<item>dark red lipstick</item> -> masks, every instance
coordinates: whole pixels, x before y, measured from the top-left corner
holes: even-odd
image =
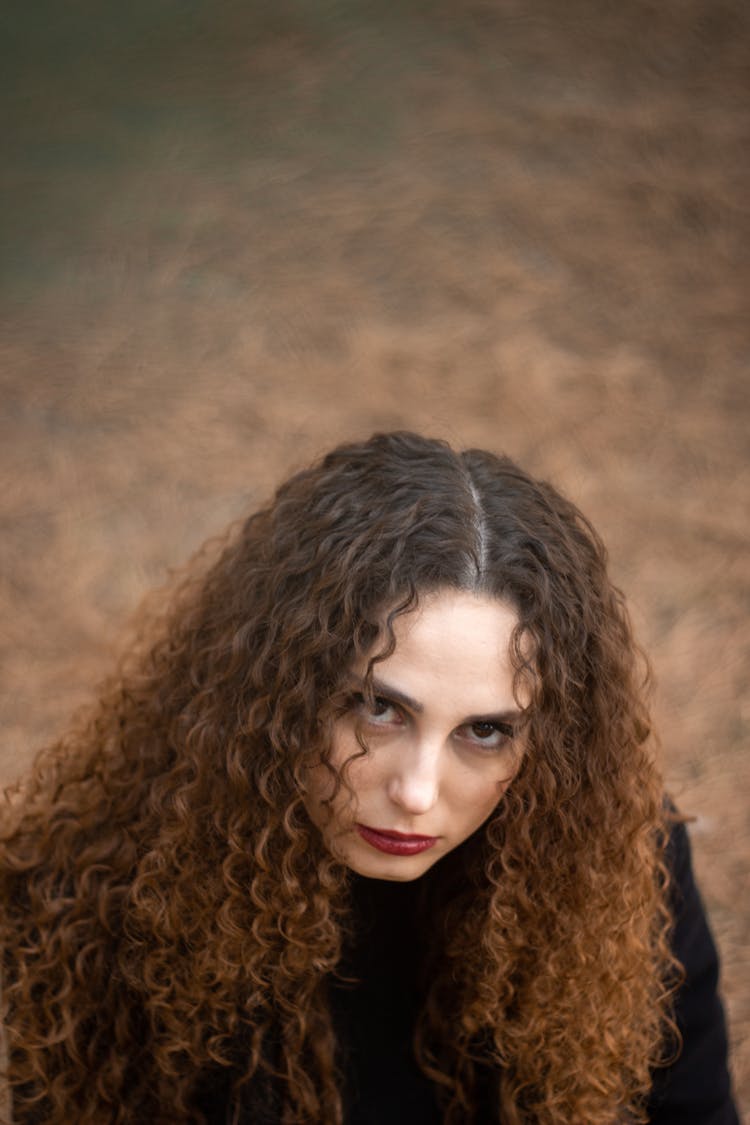
[[[369,844],[378,850],[392,855],[411,856],[431,848],[437,841],[438,837],[415,835],[409,835],[386,829],[374,828],[357,823],[356,828],[361,837]]]

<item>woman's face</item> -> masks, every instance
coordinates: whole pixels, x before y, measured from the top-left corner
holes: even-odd
[[[368,707],[360,691],[367,661],[351,669],[349,710],[335,723],[330,762],[339,769],[352,758],[344,774],[355,800],[343,785],[333,801],[324,803],[334,790],[331,775],[322,765],[311,773],[306,807],[332,852],[359,875],[388,880],[413,880],[475,832],[490,815],[519,769],[523,748],[518,726],[521,712],[513,694],[513,671],[509,657],[509,639],[517,619],[514,611],[501,601],[456,590],[441,590],[424,598],[416,611],[399,616],[394,623],[395,651],[373,667],[374,707]],[[363,755],[355,734],[358,721],[369,750]]]

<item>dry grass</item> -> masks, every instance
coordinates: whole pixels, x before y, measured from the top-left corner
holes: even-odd
[[[339,439],[402,425],[505,451],[569,491],[602,530],[660,680],[657,708],[670,788],[697,819],[693,833],[697,866],[722,953],[740,1102],[750,1108],[748,720],[748,555],[747,211],[742,189],[748,126],[741,63],[749,16],[742,4],[692,0],[672,4],[516,3],[363,3],[196,4],[180,24],[170,4],[137,4],[107,22],[89,0],[79,0],[75,17],[17,29],[4,208],[7,225],[2,294],[2,551],[4,778],[22,771],[33,748],[56,731],[110,658],[123,621],[143,593],[205,537],[264,497],[282,475]]]

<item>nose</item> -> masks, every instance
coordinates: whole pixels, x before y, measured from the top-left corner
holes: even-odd
[[[421,815],[431,810],[437,802],[439,793],[440,754],[438,748],[425,745],[416,745],[409,747],[399,747],[399,754],[391,769],[387,785],[388,798],[400,808],[411,815]]]

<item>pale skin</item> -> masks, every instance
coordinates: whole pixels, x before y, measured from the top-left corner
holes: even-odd
[[[509,642],[517,619],[514,609],[498,599],[446,588],[421,599],[418,608],[394,621],[395,650],[373,668],[374,707],[369,707],[359,692],[367,661],[351,670],[351,705],[335,725],[330,760],[337,769],[362,751],[355,736],[358,721],[369,751],[351,762],[344,773],[355,800],[343,788],[329,806],[324,803],[332,791],[331,775],[323,766],[312,772],[306,804],[331,851],[359,875],[398,882],[416,879],[470,836],[488,819],[518,771],[523,753],[520,709],[528,700],[514,698]],[[387,854],[389,837],[407,851],[412,839],[416,854]]]

